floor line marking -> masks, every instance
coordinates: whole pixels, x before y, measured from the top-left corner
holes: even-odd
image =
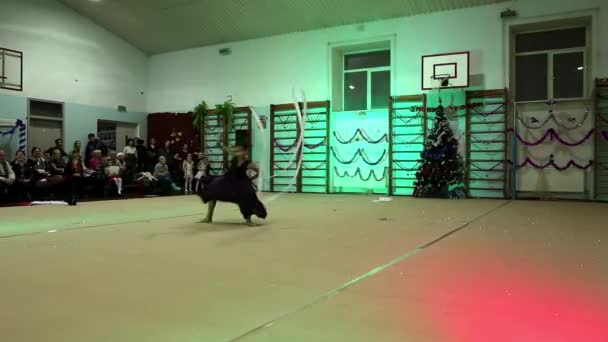
[[[148,219],[143,219],[110,223],[106,223],[86,226],[76,227],[70,228],[56,229],[57,233],[69,231],[97,228],[119,225],[148,222],[166,220],[189,217],[200,216],[204,214],[188,214],[184,215],[172,216],[156,218]],[[30,236],[48,233],[48,229],[44,231],[40,231],[21,234],[4,235],[0,236],[0,239],[6,239],[10,238]]]
[[[424,250],[458,232],[494,212],[513,202],[509,200],[466,222],[454,229],[440,236],[409,251],[402,255],[359,276],[326,293],[313,301],[281,315],[246,332],[234,338],[229,340],[230,342],[239,341],[256,334],[263,330],[271,327],[280,321],[292,315],[310,308],[315,305],[326,301],[343,291],[356,284],[366,279],[371,277],[384,270],[419,253]]]

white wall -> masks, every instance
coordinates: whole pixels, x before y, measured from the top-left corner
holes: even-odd
[[[471,71],[476,88],[494,89],[507,87],[509,82],[508,31],[510,24],[549,21],[557,18],[593,15],[592,63],[591,78],[608,76],[608,0],[520,0],[501,4],[367,23],[361,32],[356,25],[279,36],[151,56],[149,65],[148,112],[189,111],[203,98],[209,103],[221,103],[227,95],[233,95],[238,105],[254,105],[259,114],[268,114],[268,104],[292,102],[292,87],[305,89],[308,100],[330,100],[329,74],[330,64],[329,43],[335,43],[380,38],[394,37],[395,43],[394,59],[395,81],[392,95],[421,94],[421,55],[467,50],[471,52]],[[521,169],[518,185],[520,190],[561,191],[588,191],[592,185],[584,180],[590,178],[587,172],[575,170],[567,171],[576,175],[565,189],[560,183],[566,173],[553,175],[553,170],[547,170],[548,180],[540,182],[537,171]],[[500,12],[507,8],[518,10],[518,19],[503,21],[500,17]],[[592,144],[583,149],[573,150],[573,159],[588,159]],[[233,52],[230,56],[219,56],[218,49],[222,47],[231,47]],[[535,153],[550,155],[554,147],[550,146]],[[548,184],[540,189],[536,184]],[[560,159],[566,158],[567,154],[561,154]],[[258,153],[257,158],[266,158]]]
[[[24,92],[0,90],[0,94],[12,95],[111,108],[115,108],[119,105],[127,106],[129,111],[145,111],[146,96],[140,93],[145,90],[147,83],[147,56],[124,41],[63,5],[55,0],[2,0],[0,4],[0,47],[22,51],[24,55]]]
[[[534,18],[542,21],[544,16],[573,13],[577,11],[602,8],[597,13],[596,41],[601,42],[596,52],[594,75],[608,75],[608,64],[599,62],[608,60],[608,37],[608,2],[600,0],[522,0],[514,2],[369,23],[359,32],[356,25],[292,34],[209,47],[199,48],[152,56],[150,60],[148,111],[189,110],[204,98],[211,103],[218,103],[224,100],[226,95],[233,95],[239,104],[262,105],[291,102],[291,87],[304,88],[310,100],[324,100],[329,98],[329,64],[328,43],[396,35],[395,63],[396,77],[395,95],[420,93],[421,55],[445,52],[468,50],[472,52],[471,71],[473,75],[483,75],[483,87],[487,89],[505,87],[507,81],[505,75],[505,60],[504,23],[499,16],[500,12],[508,7],[519,11],[520,18]],[[231,47],[233,52],[230,56],[219,56],[218,49],[225,46]]]
[[[0,47],[22,51],[24,55],[24,92],[0,90],[0,119],[21,119],[27,122],[28,98],[64,102],[64,140],[67,147],[71,147],[74,140],[86,141],[87,134],[97,132],[97,119],[128,122],[139,126],[141,135],[145,138],[147,118],[145,113],[148,57],[143,53],[119,38],[68,8],[54,0],[0,0]],[[0,147],[14,153],[18,146],[16,136],[0,137]],[[127,106],[128,112],[119,112],[115,109],[120,105]]]

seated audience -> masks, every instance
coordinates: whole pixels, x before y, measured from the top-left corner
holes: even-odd
[[[158,154],[158,147],[156,144],[156,140],[152,137],[149,144],[147,148],[147,151],[145,163],[146,163],[145,170],[139,170],[142,171],[152,172],[154,168],[155,164],[158,159],[159,155]]]
[[[94,151],[99,150],[101,154],[101,156],[106,156],[108,151],[108,150],[107,146],[96,137],[95,134],[91,133],[87,136],[89,140],[85,149],[85,161],[90,161],[93,157],[92,155]],[[92,168],[89,164],[88,167]]]
[[[43,184],[47,182],[47,178],[51,175],[48,171],[48,162],[43,158],[42,151],[39,147],[33,147],[31,151],[31,155],[28,161],[28,167],[31,169],[32,173],[31,181],[34,186],[38,186]]]
[[[26,153],[22,150],[16,151],[15,160],[11,164],[13,170],[15,174],[16,179],[14,184],[12,188],[12,198],[18,201],[30,200],[30,184],[32,176],[32,171],[26,160]]]
[[[75,206],[82,192],[84,179],[86,175],[87,170],[82,159],[81,154],[79,150],[74,150],[66,166],[65,171],[65,179],[67,190],[66,202],[70,205]]]
[[[108,160],[106,164],[105,171],[108,181],[108,185],[115,185],[118,195],[122,195],[123,180],[120,176],[126,171],[126,165],[124,161],[123,154],[120,154],[123,161],[118,158],[116,152],[112,151],[108,155]]]
[[[137,167],[137,159],[138,161],[137,149],[134,139],[128,139],[127,144],[123,149],[123,154],[124,152],[127,162],[127,167],[130,169],[136,169]]]
[[[9,189],[15,181],[15,174],[12,169],[11,165],[9,163],[6,159],[6,155],[5,151],[0,149],[0,200],[8,200]]]
[[[48,149],[44,152],[45,158],[50,159],[53,157],[53,153],[56,148],[60,151],[61,155],[62,158],[66,158],[67,160],[68,154],[64,151],[63,146],[63,140],[61,139],[56,139],[55,142],[55,146]]]
[[[145,141],[139,138],[135,138],[136,142],[137,165],[136,170],[139,171],[144,171],[146,160],[147,149],[145,145]]]
[[[177,187],[173,181],[171,174],[169,171],[169,167],[167,164],[166,157],[159,157],[159,163],[155,167],[153,176],[157,179],[160,185],[165,189],[169,187],[174,191],[181,191],[181,188]]]
[[[82,142],[80,140],[76,140],[74,143],[73,147],[73,151],[77,151],[76,150],[81,154],[81,160],[82,158]]]
[[[50,175],[47,180],[52,185],[58,185],[64,182],[64,176],[66,165],[62,155],[62,151],[58,149],[54,149],[52,153],[52,158],[49,162],[48,166],[48,170]]]

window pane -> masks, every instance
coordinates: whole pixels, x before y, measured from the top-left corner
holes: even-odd
[[[539,54],[537,55],[516,56],[516,66],[515,64],[516,73],[515,77],[516,85],[516,101],[524,101],[543,100],[548,99],[548,59],[547,54]]]
[[[63,116],[62,111],[63,113],[63,108],[62,104],[58,103],[30,100],[30,106],[29,113],[33,116],[45,117],[52,118],[62,118]]]
[[[377,72],[373,72],[371,76],[371,108],[374,109],[384,108],[388,108],[389,99],[390,93],[390,71],[381,71]]]
[[[523,34],[518,34],[516,37],[516,53],[561,49],[567,48],[584,47],[586,46],[586,27],[579,27],[581,28],[576,28],[548,31]]]
[[[346,111],[367,110],[367,72],[363,71],[364,72],[359,72],[345,73],[344,77],[345,81],[344,86],[344,110]]]
[[[344,66],[345,70],[362,69],[367,68],[386,67],[390,66],[390,50],[385,50],[383,51],[377,51],[355,54],[344,55]]]
[[[553,56],[553,63],[554,73],[553,86],[554,98],[575,98],[584,97],[584,55],[581,51],[574,53],[569,53],[557,54]]]

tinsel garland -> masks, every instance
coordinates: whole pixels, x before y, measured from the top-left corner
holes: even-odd
[[[335,131],[332,132],[337,141],[341,144],[349,144],[353,142],[358,136],[361,136],[364,140],[366,142],[372,144],[377,144],[383,141],[384,140],[388,142],[388,136],[386,133],[380,137],[381,138],[375,140],[370,138],[369,134],[363,129],[358,128],[350,139],[346,140],[339,133]]]
[[[537,169],[544,169],[548,167],[552,167],[559,171],[563,171],[568,169],[572,167],[577,167],[575,168],[586,170],[594,164],[591,160],[585,165],[578,164],[575,160],[570,160],[566,165],[562,166],[557,165],[554,160],[552,154],[550,159],[547,163],[543,164],[539,164],[534,161],[528,157],[520,164],[514,164],[518,169],[523,167],[530,166]],[[515,163],[511,161],[508,162],[512,165]]]
[[[363,149],[359,148],[355,153],[351,159],[352,160],[345,161],[340,158],[337,154],[336,150],[332,147],[331,146],[331,150],[334,158],[340,163],[346,165],[352,164],[353,163],[359,159],[359,157],[362,157],[364,162],[368,165],[373,166],[378,165],[384,160],[387,155],[387,151],[388,150],[384,149],[382,154],[378,160],[374,162],[368,160],[367,154],[366,153]]]
[[[25,151],[26,147],[26,125],[21,119],[17,119],[15,124],[13,127],[6,131],[2,132],[0,132],[0,136],[13,135],[16,131],[18,128],[19,132],[19,150]]]
[[[423,119],[424,117],[423,112],[417,111],[415,116],[400,116],[398,111],[400,109],[394,109],[393,112],[393,117],[402,121],[404,125],[407,125],[417,119]]]
[[[308,149],[313,150],[321,146],[325,145],[326,141],[326,138],[322,138],[324,139],[318,143],[314,144],[309,144],[305,143],[302,145]]]
[[[569,130],[573,130],[579,128],[584,124],[588,117],[591,110],[591,106],[587,106],[583,118],[574,126],[568,126],[563,123],[559,120],[556,117],[552,110],[550,110],[550,113],[545,120],[539,122],[536,117],[531,117],[530,119],[534,124],[538,123],[538,126],[532,126],[525,122],[524,118],[519,115],[519,113],[516,113],[517,118],[523,126],[529,129],[540,129],[544,127],[549,121],[553,121],[558,127]],[[575,118],[570,118],[568,122],[575,122]]]
[[[275,147],[279,149],[283,152],[287,152],[291,150],[297,146],[297,143],[299,138],[296,138],[293,144],[289,145],[284,145],[279,142],[277,138],[273,138],[274,147]],[[325,145],[326,141],[326,138],[322,138],[324,139],[318,143],[314,144],[308,144],[304,143],[303,146],[311,150],[313,150],[321,146]]]
[[[357,166],[355,173],[351,175],[346,171],[342,174],[340,174],[337,168],[338,167],[334,167],[334,171],[336,175],[340,178],[345,178],[347,177],[352,179],[358,176],[362,181],[367,182],[373,177],[375,181],[379,182],[384,180],[386,178],[388,169],[386,166],[380,178],[378,176],[373,169],[371,170],[370,171],[367,177],[363,177],[362,170],[358,167]]]
[[[442,108],[446,111],[454,111],[468,109],[472,109],[477,107],[481,107],[487,104],[483,103],[469,103],[471,104],[467,104],[455,106],[446,106]],[[425,107],[421,107],[414,106],[409,108],[413,112],[424,111]],[[437,111],[439,107],[426,107],[426,112],[435,112]]]
[[[488,168],[483,168],[476,164],[472,162],[470,162],[470,165],[469,170],[472,171],[492,171],[496,170],[499,166],[503,165],[504,162],[502,161],[498,161],[497,163],[492,166]]]
[[[319,164],[313,167],[311,167],[307,165],[303,164],[302,167],[303,170],[319,170],[323,168],[327,163],[324,161],[320,162],[319,163]]]
[[[273,140],[273,144],[275,148],[277,148],[283,152],[287,152],[293,149],[297,144],[298,139],[296,138],[293,144],[289,145],[283,145],[280,143],[278,141],[275,137]]]
[[[447,153],[453,150],[454,150],[454,145],[449,145],[451,146],[446,146],[442,148],[439,152],[431,152],[426,149],[421,153],[422,158],[433,159],[435,160],[443,158],[446,154]]]
[[[507,131],[514,133],[518,140],[523,144],[527,146],[537,146],[545,142],[546,138],[554,139],[563,145],[572,147],[574,146],[578,146],[583,144],[593,136],[594,129],[589,130],[589,131],[580,141],[576,142],[569,142],[561,138],[559,134],[551,127],[541,138],[534,142],[526,141],[519,133],[515,133],[514,129],[510,129]],[[606,133],[605,131],[601,133]]]

